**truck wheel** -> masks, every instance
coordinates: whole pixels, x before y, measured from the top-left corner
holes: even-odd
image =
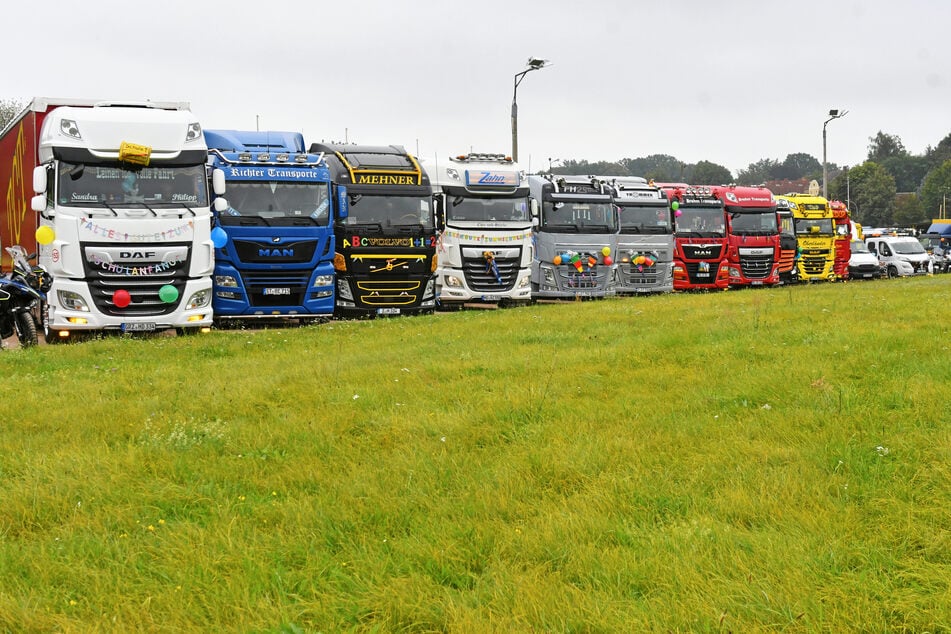
[[[27,312],[20,312],[16,314],[16,322],[17,336],[21,346],[25,348],[37,345],[38,341],[36,325],[32,315]]]
[[[898,269],[894,266],[888,266],[887,271],[887,277],[890,278],[895,278],[899,277]]]

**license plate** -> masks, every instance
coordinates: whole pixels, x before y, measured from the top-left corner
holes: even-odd
[[[753,286],[763,285],[764,283],[761,281],[752,281],[751,284]]]
[[[122,332],[150,332],[156,330],[156,323],[152,322],[130,322],[121,324],[121,328]]]
[[[493,294],[486,294],[481,297],[482,300],[488,302],[496,302],[501,300],[501,296]]]
[[[263,295],[290,295],[292,290],[288,287],[267,287],[263,289]]]
[[[378,308],[376,311],[378,315],[396,315],[400,314],[401,310],[400,308],[390,307],[384,308]]]
[[[710,275],[709,271],[698,271],[697,273],[697,277],[709,277]]]

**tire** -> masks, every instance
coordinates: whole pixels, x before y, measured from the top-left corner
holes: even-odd
[[[28,312],[18,312],[16,315],[16,324],[17,336],[20,343],[21,347],[26,348],[38,345],[38,340],[36,324],[32,315]]]
[[[890,278],[895,278],[899,277],[898,269],[894,266],[888,266],[887,271],[887,277]]]

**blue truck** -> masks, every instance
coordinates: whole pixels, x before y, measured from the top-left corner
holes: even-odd
[[[215,202],[215,229],[211,232],[215,248],[213,309],[215,322],[267,319],[319,319],[332,317],[335,308],[334,221],[347,216],[346,188],[334,186],[324,155],[308,153],[301,133],[273,131],[204,130],[211,173],[218,169],[224,173],[226,198]]]

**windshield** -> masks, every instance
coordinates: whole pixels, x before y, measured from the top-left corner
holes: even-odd
[[[284,224],[302,219],[316,224],[328,225],[330,215],[330,183],[298,182],[228,181],[226,197],[229,207],[219,214],[223,224],[245,224],[248,219],[265,219],[270,224]]]
[[[546,201],[543,206],[541,227],[549,231],[558,232],[601,233],[615,233],[617,229],[617,216],[614,205],[608,202]]]
[[[94,207],[110,208],[120,206],[139,205],[148,208],[194,206],[208,206],[207,191],[204,165],[156,167],[134,167],[116,164],[111,166],[91,165],[59,162],[57,176],[57,200],[61,206]]]
[[[750,236],[761,235],[774,235],[778,233],[777,217],[774,212],[768,211],[763,213],[732,213],[730,217],[731,230],[733,234]]]
[[[343,224],[351,226],[358,225],[376,225],[381,229],[386,227],[403,226],[421,227],[425,229],[434,229],[434,223],[432,209],[432,199],[428,196],[411,196],[356,194],[350,194],[349,199],[350,207],[348,216],[343,220]]]
[[[780,218],[780,232],[784,235],[791,236],[795,236],[795,231],[794,226],[793,217],[788,215],[781,215]]]
[[[698,207],[679,205],[680,214],[676,219],[675,233],[684,237],[725,237],[725,227],[724,212],[722,207],[716,206]]]
[[[866,244],[859,240],[851,240],[850,245],[851,253],[866,253],[870,254],[871,253]]]
[[[896,241],[891,244],[895,254],[910,255],[926,253],[925,249],[918,240],[914,239]]]
[[[644,233],[667,234],[672,233],[668,206],[646,206],[622,205],[619,209],[621,233]]]
[[[833,224],[833,219],[830,218],[826,219],[821,218],[817,219],[799,218],[795,218],[796,235],[834,235]]]
[[[485,197],[473,198],[461,197],[447,197],[448,204],[447,221],[475,221],[479,222],[500,221],[510,221],[529,222],[531,218],[527,197],[513,198],[495,198]]]

